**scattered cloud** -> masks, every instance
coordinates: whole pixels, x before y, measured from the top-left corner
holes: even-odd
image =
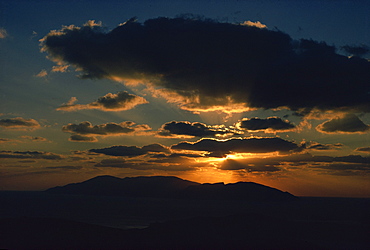
[[[183,138],[202,137],[223,137],[230,136],[238,134],[242,134],[243,133],[234,129],[227,128],[224,126],[210,126],[203,123],[197,122],[192,123],[187,121],[173,121],[164,124],[157,133],[157,135],[165,137]]]
[[[104,96],[98,98],[98,100],[89,104],[83,105],[74,103],[77,101],[77,97],[73,97],[66,103],[61,106],[56,110],[69,111],[73,111],[87,109],[97,109],[105,111],[120,111],[127,110],[131,109],[140,104],[148,103],[144,98],[136,95],[130,94],[126,91],[122,91],[115,94],[109,93]]]
[[[356,115],[350,114],[346,114],[345,116],[341,117],[337,117],[323,123],[317,126],[316,128],[319,132],[326,133],[365,133],[369,131],[370,130],[370,126],[363,123]]]
[[[8,33],[7,32],[4,28],[0,27],[0,39],[4,39],[4,38],[8,37]]]
[[[212,153],[219,153],[223,154],[234,153],[256,153],[279,152],[286,152],[294,150],[299,150],[299,146],[293,142],[287,141],[280,138],[277,137],[273,138],[247,138],[239,139],[235,138],[227,140],[201,139],[194,143],[188,142],[182,142],[171,147],[172,149],[185,150],[206,151]]]
[[[296,127],[295,125],[287,120],[282,120],[281,118],[275,117],[269,117],[265,119],[261,119],[261,118],[256,117],[254,118],[245,118],[241,121],[236,124],[236,127],[250,131],[263,131],[267,133],[284,132],[293,131]]]
[[[117,124],[118,123],[110,123],[98,125],[92,125],[90,122],[86,121],[78,124],[71,123],[62,127],[62,131],[67,132],[72,134],[70,138],[71,141],[85,141],[92,142],[96,141],[96,138],[92,136],[113,136],[129,134],[139,134],[147,130],[152,129],[147,125],[145,124],[133,126],[136,124],[134,122],[128,121]]]
[[[0,120],[0,127],[2,127],[12,129],[36,129],[40,127],[40,125],[36,120],[32,119],[27,119],[20,117],[15,118],[1,119]]]
[[[256,27],[261,25],[252,22],[240,25],[199,18],[163,18],[159,17],[140,23],[133,18],[109,31],[99,25],[63,26],[60,30],[52,31],[41,40],[42,51],[48,53],[48,57],[59,65],[70,65],[81,71],[81,78],[105,78],[126,81],[140,82],[163,94],[168,101],[176,103],[183,109],[194,111],[202,111],[217,110],[225,112],[238,112],[258,108],[269,109],[286,108],[307,116],[312,110],[370,112],[369,90],[370,62],[358,57],[347,57],[336,53],[336,48],[325,43],[306,39],[294,40],[288,35],[280,31]]]

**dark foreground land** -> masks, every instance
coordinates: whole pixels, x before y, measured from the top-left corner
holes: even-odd
[[[181,199],[105,196],[66,194],[59,194],[43,192],[0,192],[0,249],[370,249],[370,199],[322,198],[301,197],[292,201],[264,201]]]

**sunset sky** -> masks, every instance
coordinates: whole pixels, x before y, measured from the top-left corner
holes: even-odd
[[[370,1],[356,1],[137,1],[9,1],[0,1],[0,160],[0,190],[42,190],[54,186],[83,181],[98,175],[133,176],[169,175],[203,183],[250,181],[270,186],[302,196],[370,197],[370,16]]]

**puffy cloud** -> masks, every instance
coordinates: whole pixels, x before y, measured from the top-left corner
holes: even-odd
[[[98,25],[66,26],[57,31],[52,31],[41,40],[42,51],[47,52],[49,58],[59,65],[72,65],[82,73],[81,78],[105,78],[147,83],[170,101],[177,103],[184,109],[195,111],[219,110],[229,112],[238,112],[252,108],[262,108],[266,109],[284,107],[305,114],[314,109],[323,111],[332,110],[352,110],[364,112],[370,112],[369,84],[370,74],[370,61],[356,57],[349,58],[336,53],[335,48],[324,43],[303,39],[295,42],[285,33],[248,25],[221,23],[207,19],[183,18],[156,18],[139,23],[132,19],[108,32]]]
[[[131,109],[140,104],[148,103],[144,98],[136,95],[130,94],[126,91],[122,91],[115,94],[109,93],[104,96],[98,98],[98,100],[89,104],[83,105],[74,103],[77,101],[77,97],[72,97],[67,103],[60,106],[57,110],[67,111],[71,111],[87,109],[98,109],[106,111],[120,111],[127,110]]]
[[[0,158],[6,158],[25,159],[37,159],[56,160],[61,160],[63,157],[60,155],[54,153],[38,151],[0,151]]]
[[[365,124],[356,116],[352,114],[347,114],[342,117],[337,117],[323,123],[317,126],[316,128],[319,132],[326,133],[365,133],[369,131],[370,130],[370,126]]]
[[[161,152],[168,153],[170,152],[169,148],[166,147],[160,144],[151,144],[142,147],[132,146],[113,146],[108,148],[96,149],[90,149],[89,152],[97,153],[102,154],[114,156],[124,156],[133,157],[142,155],[146,154],[150,152]]]
[[[7,37],[8,35],[7,31],[3,28],[1,26],[0,31],[0,39],[3,39]]]
[[[157,134],[160,136],[169,137],[178,137],[182,138],[191,137],[208,137],[221,136],[219,137],[229,136],[241,133],[237,131],[227,128],[223,126],[209,126],[205,124],[198,122],[193,122],[193,123],[186,121],[173,121],[164,124],[159,130]]]
[[[365,153],[370,153],[370,147],[358,147],[360,148],[356,148],[355,151]]]
[[[241,129],[245,129],[249,131],[258,131],[273,132],[271,133],[278,132],[284,132],[291,131],[296,128],[296,126],[290,122],[277,117],[269,117],[265,119],[261,119],[257,117],[253,118],[245,118],[235,125]]]
[[[223,154],[232,153],[230,152],[239,153],[255,153],[280,152],[287,152],[293,150],[298,150],[299,146],[292,142],[284,140],[280,138],[274,137],[276,138],[251,138],[237,139],[235,138],[227,140],[202,139],[194,143],[186,142],[182,142],[178,144],[172,146],[172,149],[201,151],[216,152],[214,153],[220,152]]]
[[[152,129],[148,125],[144,124],[134,126],[136,123],[128,121],[117,124],[118,123],[110,123],[98,125],[92,125],[90,122],[86,121],[78,124],[71,123],[62,127],[62,131],[72,133],[70,140],[73,141],[84,141],[93,142],[97,139],[86,135],[110,136],[128,134],[138,133]]]
[[[27,119],[20,117],[15,118],[1,119],[0,120],[0,127],[9,128],[14,129],[12,128],[19,129],[24,129],[26,128],[35,129],[40,127],[40,125],[36,120],[32,119]]]

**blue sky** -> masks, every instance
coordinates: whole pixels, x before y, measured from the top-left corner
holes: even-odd
[[[0,76],[1,85],[0,120],[1,155],[0,174],[0,189],[33,190],[79,181],[101,174],[110,174],[122,177],[144,175],[174,175],[199,182],[216,182],[253,181],[280,188],[298,195],[352,196],[369,196],[369,95],[367,74],[370,40],[370,1],[1,1]],[[174,68],[187,60],[169,54],[159,46],[163,60],[174,60],[165,64],[161,61],[150,66],[148,54],[135,58],[149,70],[134,69],[146,77],[135,77],[127,71],[115,68],[115,60],[103,54],[104,62],[94,58],[95,66],[105,70],[106,76],[84,79],[75,76],[84,73],[97,73],[87,66],[94,64],[78,58],[73,46],[80,46],[80,40],[73,41],[76,45],[69,47],[67,32],[79,33],[77,29],[67,28],[60,34],[55,35],[50,31],[62,29],[62,25],[86,28],[100,34],[107,34],[132,17],[143,27],[146,20],[151,19],[159,22],[158,17],[166,17],[169,24],[177,17],[181,19],[198,20],[200,26],[207,23],[199,16],[214,19],[214,29],[225,23],[233,27],[250,20],[248,27],[261,23],[267,27],[252,27],[271,37],[290,37],[290,45],[298,55],[304,46],[311,46],[315,49],[324,44],[323,50],[344,62],[324,69],[343,75],[334,79],[320,71],[319,61],[308,62],[314,67],[303,71],[310,76],[300,81],[289,77],[302,69],[289,63],[295,70],[286,76],[277,72],[284,71],[288,66],[268,71],[282,78],[267,83],[266,87],[245,87],[242,72],[231,69],[214,71],[204,66],[202,50],[194,54],[203,69],[199,76],[194,73],[177,75],[183,68],[170,72],[156,71],[158,65]],[[200,151],[195,143],[208,139],[217,141],[219,151]],[[82,45],[80,52],[94,57],[97,50],[109,51],[112,45],[104,43],[88,51],[88,45]],[[238,138],[244,142],[242,149],[230,148],[221,143]],[[273,137],[295,145],[287,151],[278,147]],[[213,86],[199,79],[210,78],[205,72],[214,72],[217,84]],[[253,147],[253,138],[258,138],[263,149],[260,153],[245,147]],[[51,42],[52,37],[58,38],[64,49],[61,54]],[[232,75],[239,76],[229,83],[222,80],[226,71]],[[237,89],[238,83],[246,101],[237,93],[225,88],[230,85]],[[261,59],[256,52],[252,61],[261,62],[261,69],[269,55]],[[193,143],[190,151],[178,146],[181,141]],[[219,60],[231,54],[218,51],[216,46],[214,52]],[[107,106],[109,98],[123,101],[112,107]],[[272,104],[275,92],[277,96],[286,96],[291,101],[277,100]],[[336,71],[336,67],[347,64],[357,68],[347,72],[346,66]],[[235,60],[245,60],[239,53],[252,53],[247,51],[235,52]],[[212,45],[214,41],[206,37],[198,42]],[[265,82],[269,75],[255,75],[259,81]],[[275,42],[261,39],[259,43],[274,46]],[[135,147],[136,157],[130,155],[128,147]],[[351,54],[355,48],[366,51],[357,55]],[[189,99],[191,88],[200,93]],[[158,145],[154,151],[147,150],[146,145]],[[119,146],[120,153],[111,153],[113,146]],[[226,67],[220,62],[209,62],[214,66]],[[166,46],[178,45],[169,38]],[[348,100],[342,103],[343,93],[348,93]],[[287,87],[276,87],[280,81],[283,86],[288,80]],[[153,46],[148,38],[144,46]],[[90,19],[96,22],[84,26]],[[352,56],[351,63],[343,59]],[[142,55],[139,48],[135,56]],[[183,46],[191,46],[182,40]],[[62,66],[67,66],[62,73]]]

